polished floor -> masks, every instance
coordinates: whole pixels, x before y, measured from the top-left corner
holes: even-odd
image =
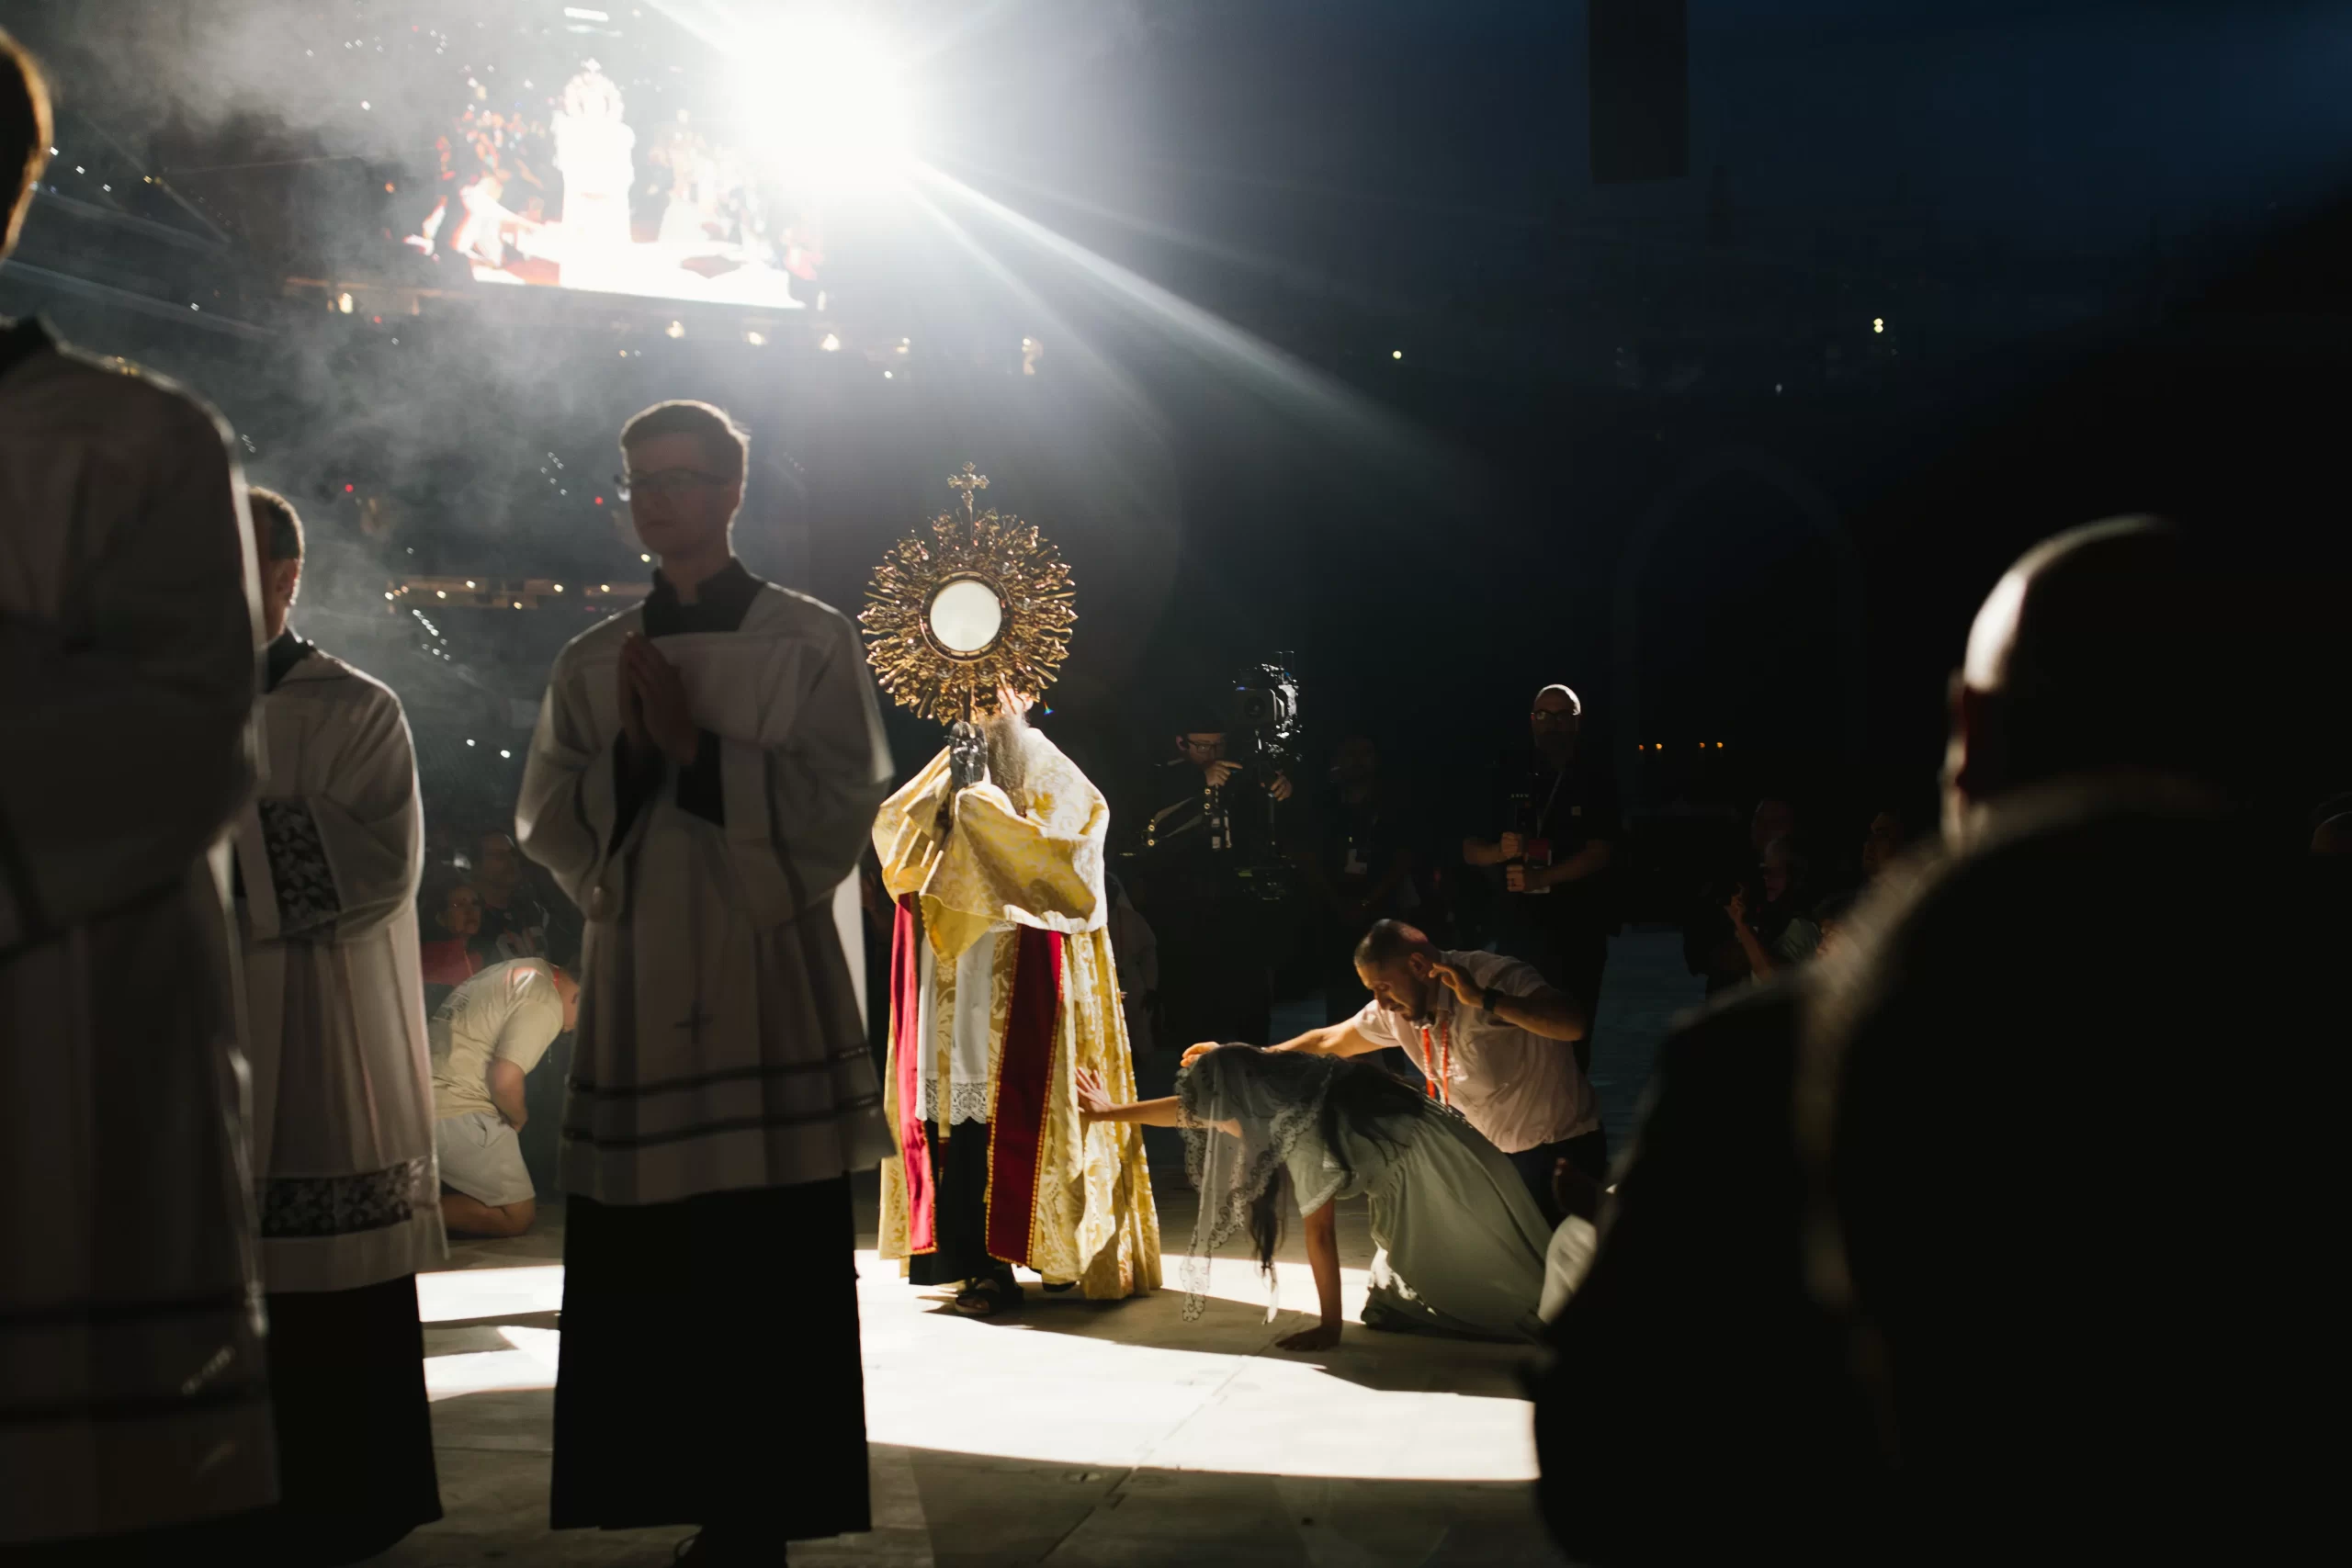
[[[1351,1325],[1336,1350],[1295,1357],[1272,1343],[1305,1323],[1313,1286],[1293,1242],[1273,1322],[1257,1273],[1238,1258],[1214,1267],[1205,1312],[1184,1321],[1178,1259],[1192,1226],[1192,1196],[1166,1171],[1159,1184],[1171,1289],[1127,1303],[1098,1304],[1031,1293],[1018,1315],[985,1324],[942,1312],[942,1293],[909,1286],[872,1255],[872,1179],[862,1187],[861,1295],[876,1529],[867,1535],[795,1547],[795,1563],[1487,1565],[1558,1562],[1531,1509],[1534,1459],[1519,1378],[1530,1353],[1510,1348],[1371,1333]],[[552,1387],[560,1342],[561,1209],[549,1208],[530,1237],[453,1247],[449,1269],[419,1280],[446,1517],[378,1560],[387,1564],[663,1564],[685,1529],[550,1532],[546,1527]],[[1623,1138],[1650,1055],[1671,1011],[1696,999],[1670,936],[1628,934],[1613,953],[1593,1072],[1615,1141]],[[757,1320],[683,1323],[646,1353],[674,1360],[680,1378],[726,1379],[731,1346],[763,1331]],[[1340,1236],[1352,1315],[1371,1254],[1362,1205],[1343,1205]]]

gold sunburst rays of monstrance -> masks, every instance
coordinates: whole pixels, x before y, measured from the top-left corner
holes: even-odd
[[[899,705],[942,723],[967,721],[996,712],[1000,686],[1034,700],[1057,678],[1076,617],[1069,568],[1034,524],[976,506],[976,493],[989,482],[968,462],[948,483],[960,491],[961,508],[942,513],[925,528],[894,545],[875,570],[859,619],[869,640],[868,657],[883,687]]]

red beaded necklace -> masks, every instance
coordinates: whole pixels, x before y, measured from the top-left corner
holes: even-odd
[[[1450,1021],[1441,1019],[1436,1021],[1437,1041],[1433,1056],[1430,1026],[1423,1025],[1420,1029],[1421,1054],[1429,1095],[1451,1105],[1450,1078],[1451,1053]]]

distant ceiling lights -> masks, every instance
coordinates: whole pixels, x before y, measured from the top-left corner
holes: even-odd
[[[1874,333],[1883,333],[1884,330],[1884,321],[1883,318],[1873,318],[1871,325]]]
[[[1392,359],[1399,361],[1403,358],[1403,354],[1401,349],[1392,350]]]
[[[745,340],[751,346],[764,346],[767,341],[763,333],[755,330],[746,332]]]
[[[819,347],[822,352],[838,352],[842,345],[837,334],[830,332],[820,341]]]
[[[670,322],[665,330],[665,335],[674,340],[682,338],[684,334],[684,330],[681,321],[674,320]]]
[[[340,312],[347,315],[353,313],[355,306],[353,297],[347,290],[339,294],[336,303],[336,308]]]

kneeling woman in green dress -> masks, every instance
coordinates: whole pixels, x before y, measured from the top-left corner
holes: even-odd
[[[1321,1325],[1277,1342],[1287,1350],[1317,1350],[1338,1343],[1341,1327],[1340,1277],[1332,1202],[1342,1197],[1367,1196],[1376,1255],[1363,1321],[1370,1328],[1421,1330],[1492,1339],[1530,1340],[1538,1336],[1550,1229],[1510,1162],[1453,1111],[1367,1063],[1231,1044],[1203,1054],[1180,1073],[1175,1096],[1129,1104],[1111,1102],[1098,1083],[1081,1075],[1079,1106],[1086,1118],[1183,1128],[1200,1208],[1193,1242],[1183,1267],[1187,1317],[1199,1315],[1206,1292],[1210,1258],[1238,1232],[1246,1232],[1270,1284],[1287,1185],[1306,1223],[1306,1247],[1320,1299]]]

